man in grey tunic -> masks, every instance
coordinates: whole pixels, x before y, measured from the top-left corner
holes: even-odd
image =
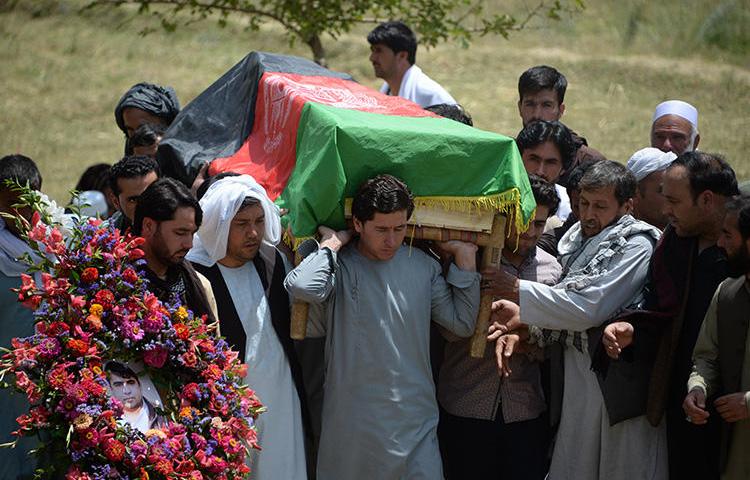
[[[309,256],[286,277],[285,286],[294,297],[320,307],[325,313],[319,316],[312,314],[308,332],[314,336],[326,335],[326,377],[321,438],[317,469],[318,480],[358,479],[442,479],[442,468],[436,433],[438,414],[429,356],[429,327],[431,319],[458,336],[466,337],[472,334],[479,307],[479,275],[476,271],[476,245],[454,241],[441,244],[441,249],[455,258],[444,278],[438,263],[420,250],[403,245],[408,219],[414,208],[411,194],[404,183],[389,175],[381,175],[365,182],[355,196],[352,207],[354,228],[358,236],[350,242],[352,234],[321,227],[321,248]]]
[[[492,279],[494,293],[513,301],[501,300],[492,305],[496,321],[491,328],[493,339],[507,328],[514,335],[529,336],[529,342],[545,345],[555,342],[564,343],[564,386],[562,411],[549,474],[549,479],[626,480],[667,479],[665,426],[651,427],[644,414],[612,425],[596,375],[591,369],[587,332],[594,338],[592,329],[599,327],[624,309],[640,303],[653,247],[661,232],[644,222],[636,220],[629,214],[636,188],[635,176],[619,163],[604,160],[591,166],[580,181],[580,220],[562,238],[559,245],[560,260],[564,275],[558,285],[550,286],[509,277]],[[500,348],[495,350],[501,359],[509,353]],[[529,325],[525,333],[523,325]]]

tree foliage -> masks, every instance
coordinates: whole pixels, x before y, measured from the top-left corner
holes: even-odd
[[[377,24],[388,19],[400,19],[418,32],[420,44],[433,47],[441,41],[456,40],[467,46],[474,36],[500,35],[506,38],[513,31],[522,30],[533,18],[543,16],[557,20],[565,12],[574,12],[584,8],[583,0],[539,0],[535,6],[527,8],[520,19],[508,13],[492,11],[484,0],[230,0],[93,0],[88,8],[132,4],[139,5],[139,13],[155,15],[166,30],[173,31],[182,24],[216,17],[220,26],[225,26],[230,17],[242,16],[248,20],[248,29],[257,30],[264,22],[276,22],[285,28],[290,43],[302,41],[310,47],[315,61],[325,65],[325,51],[321,37],[326,33],[335,39],[358,24]]]

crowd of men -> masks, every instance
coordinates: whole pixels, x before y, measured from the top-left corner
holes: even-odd
[[[698,112],[691,104],[673,99],[655,106],[650,140],[623,165],[608,159],[562,122],[567,79],[553,67],[535,66],[520,75],[518,108],[523,128],[515,137],[537,206],[527,232],[508,230],[500,268],[477,272],[477,246],[467,242],[447,241],[422,250],[404,244],[415,203],[407,184],[385,173],[361,184],[352,203],[353,230],[336,231],[321,225],[319,246],[294,269],[281,239],[280,211],[253,177],[227,172],[208,178],[204,168],[191,186],[161,175],[156,146],[180,110],[174,90],[143,82],[132,87],[115,107],[116,124],[126,136],[125,157],[112,166],[90,166],[78,184],[88,213],[109,218],[110,225],[143,237],[149,287],[161,300],[179,300],[197,314],[219,321],[221,332],[250,366],[248,380],[268,408],[256,425],[263,450],[250,455],[254,479],[348,479],[743,479],[750,478],[750,334],[750,197],[740,195],[733,169],[721,156],[699,151]],[[374,74],[385,81],[380,92],[406,98],[440,114],[471,125],[471,118],[448,93],[416,66],[416,37],[404,23],[387,21],[368,35]],[[31,313],[22,310],[10,293],[27,267],[16,259],[29,250],[14,223],[0,220],[0,344],[31,333]],[[16,215],[16,194],[4,184],[7,179],[42,189],[41,174],[32,160],[20,154],[0,158],[0,211]],[[495,343],[483,358],[471,358],[469,352],[482,290],[495,298],[488,340]],[[34,444],[28,440],[14,451],[0,450],[0,478],[25,478],[34,468],[26,453]],[[297,342],[290,340],[291,299],[310,303],[309,339]],[[0,399],[2,439],[6,439],[23,404],[3,393]],[[121,365],[111,387],[114,392],[141,384],[136,373]],[[147,425],[156,414],[134,401],[145,412],[124,410]]]

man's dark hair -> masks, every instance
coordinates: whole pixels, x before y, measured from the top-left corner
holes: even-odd
[[[555,185],[538,176],[532,174],[528,176],[532,192],[537,205],[546,206],[549,210],[548,217],[555,215],[559,207],[560,199],[554,186]]]
[[[145,176],[151,172],[155,172],[158,178],[161,174],[159,164],[151,157],[147,156],[126,156],[113,165],[109,172],[109,184],[115,196],[119,195],[120,191],[117,180],[121,178],[135,178]]]
[[[198,200],[202,199],[209,187],[215,183],[223,178],[238,176],[240,176],[240,173],[230,172],[223,172],[207,178],[198,188],[196,191],[196,196]]]
[[[738,229],[744,241],[750,240],[750,195],[743,194],[732,198],[731,200],[726,203],[725,208],[727,213],[733,213],[737,215],[737,219]]]
[[[42,178],[38,168],[34,161],[29,157],[19,154],[12,154],[0,158],[0,190],[7,190],[6,181],[10,180],[15,182],[22,186],[28,185],[31,189],[40,190],[42,183]]]
[[[473,121],[471,116],[461,105],[455,104],[439,104],[426,107],[424,109],[443,117],[462,123],[469,126],[473,126]]]
[[[415,62],[417,46],[417,40],[415,34],[407,25],[400,21],[389,21],[380,24],[376,27],[368,34],[367,39],[370,45],[382,44],[385,45],[395,53],[406,51],[408,55],[407,60],[412,66]]]
[[[103,192],[110,186],[109,182],[111,165],[106,163],[98,163],[88,167],[82,174],[75,187],[76,191],[80,192],[93,190]]]
[[[352,215],[362,223],[373,219],[376,213],[390,213],[405,210],[409,219],[414,209],[413,196],[404,182],[391,175],[383,174],[367,180],[361,185],[354,197],[352,205]]]
[[[521,154],[527,149],[536,147],[548,141],[552,141],[557,147],[561,154],[563,166],[563,171],[567,171],[574,161],[577,150],[570,130],[562,123],[558,121],[553,121],[537,120],[526,125],[518,134],[516,139],[516,143]]]
[[[154,145],[164,135],[165,129],[163,125],[152,124],[150,123],[145,123],[137,128],[130,139],[130,145],[133,147],[142,147]]]
[[[144,218],[150,218],[158,222],[173,220],[175,212],[179,208],[186,207],[195,209],[195,221],[196,227],[200,227],[202,220],[202,210],[198,201],[185,185],[174,179],[166,177],[159,179],[150,185],[138,198],[136,205],[134,217],[133,232],[137,235],[141,234]]]
[[[115,361],[107,361],[104,366],[104,370],[109,373],[114,373],[119,376],[126,379],[133,378],[140,384],[140,380],[135,372],[129,367],[125,364]]]
[[[687,170],[692,195],[694,200],[703,192],[707,190],[731,198],[739,193],[735,172],[721,155],[696,151],[690,151],[678,156],[668,168],[683,167]]]
[[[569,173],[568,178],[566,190],[571,191],[575,191],[580,189],[579,183],[581,179],[589,168],[597,161],[593,162],[588,162],[582,163],[578,165]]]
[[[619,205],[622,205],[628,200],[632,198],[636,193],[637,183],[636,179],[632,172],[620,163],[609,160],[604,160],[590,165],[578,184],[580,190],[596,190],[601,188],[614,187],[614,193]]]
[[[567,81],[564,75],[554,68],[544,65],[533,67],[527,70],[520,76],[518,84],[519,100],[523,100],[524,96],[530,94],[535,94],[543,90],[551,89],[555,91],[559,104],[563,104],[567,85]]]

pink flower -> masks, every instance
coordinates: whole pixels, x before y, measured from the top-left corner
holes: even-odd
[[[167,359],[168,352],[165,348],[157,346],[145,352],[143,359],[146,364],[153,367],[158,368],[163,367]]]
[[[163,328],[165,323],[162,314],[158,313],[151,313],[145,317],[142,323],[144,330],[148,332],[155,333],[159,331]]]
[[[75,295],[71,295],[70,298],[70,305],[75,309],[81,310],[85,307],[86,303],[86,299],[84,297]]]
[[[47,337],[40,342],[38,346],[39,354],[46,358],[51,358],[55,357],[60,354],[61,350],[61,346],[59,341],[55,338]]]
[[[124,335],[129,338],[135,341],[139,341],[143,338],[145,333],[138,323],[129,321],[125,321],[122,326]]]

